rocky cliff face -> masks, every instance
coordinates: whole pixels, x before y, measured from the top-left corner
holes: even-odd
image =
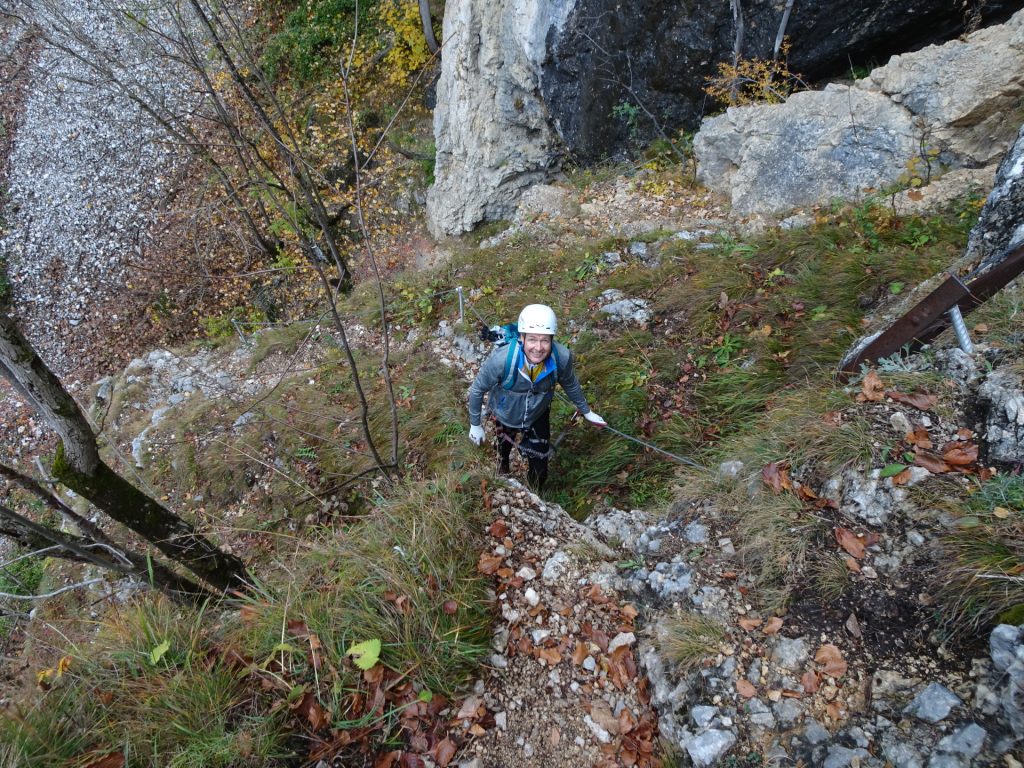
[[[984,29],[958,40],[896,57],[852,85],[830,85],[822,91],[799,91],[782,104],[738,107],[704,121],[694,143],[700,182],[729,197],[737,214],[773,214],[834,199],[857,200],[869,189],[882,189],[916,175],[925,183],[949,168],[976,168],[996,163],[1012,144],[1024,114],[1024,12],[1019,12],[1003,25]]]
[[[604,0],[448,0],[444,24],[444,54],[435,110],[436,184],[428,199],[428,221],[435,237],[467,231],[482,221],[510,217],[522,189],[548,177],[566,155],[585,162],[619,152],[633,140],[645,141],[655,135],[654,122],[643,117],[648,110],[666,130],[695,126],[708,107],[702,86],[719,63],[732,57],[737,31],[731,4],[722,0],[640,0],[625,4]],[[812,4],[796,3],[785,30],[792,43],[789,65],[808,79],[824,77],[960,34],[969,25],[1001,21],[1020,4],[1007,0],[825,0]],[[783,15],[783,4],[770,0],[744,0],[742,7],[742,55],[749,57],[770,57]],[[634,124],[611,113],[619,103],[643,108]]]
[[[706,78],[716,72],[717,63],[731,58],[737,36],[730,2],[643,0],[624,5],[614,0],[578,0],[562,33],[552,37],[542,84],[543,97],[571,153],[583,160],[596,159],[625,145],[631,137],[624,121],[610,119],[615,104],[639,100],[668,127],[694,127],[706,111],[715,106],[707,103],[703,88]],[[784,32],[791,41],[790,68],[809,81],[848,73],[851,66],[866,67],[896,54],[950,39],[964,31],[965,25],[1004,20],[1018,3],[951,3],[946,0],[825,0],[814,3],[795,3]],[[768,0],[745,0],[741,4],[743,21],[742,55],[749,58],[771,58],[785,3]],[[640,124],[641,139],[653,137],[652,125]]]
[[[510,217],[521,190],[540,181],[559,163],[558,141],[538,89],[540,66],[546,55],[546,36],[561,29],[571,4],[545,0],[508,0],[499,3],[476,0],[458,0],[447,3],[443,28],[444,54],[434,117],[436,145],[435,184],[428,194],[427,207],[430,230],[436,237],[467,231],[482,221]]]

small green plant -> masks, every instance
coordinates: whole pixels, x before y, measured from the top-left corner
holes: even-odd
[[[639,120],[640,109],[637,105],[626,101],[622,101],[613,106],[611,115],[615,118],[624,120],[626,124],[629,134],[631,140],[635,140],[638,136],[639,126],[638,120]]]
[[[720,367],[725,367],[730,363],[735,355],[742,347],[743,343],[741,339],[730,332],[725,332],[710,349],[713,361]]]

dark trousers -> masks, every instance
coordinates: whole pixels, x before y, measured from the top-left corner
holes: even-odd
[[[537,493],[541,492],[548,475],[548,466],[550,454],[550,409],[546,409],[538,419],[529,427],[522,429],[507,426],[496,420],[496,431],[497,445],[500,461],[499,467],[502,472],[509,472],[509,461],[513,445],[518,445],[519,452],[528,462],[527,482]],[[516,436],[521,436],[517,444]]]

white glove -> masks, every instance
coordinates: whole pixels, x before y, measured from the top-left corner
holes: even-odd
[[[482,445],[485,438],[485,433],[484,428],[480,425],[470,425],[469,438],[476,445]]]
[[[591,411],[585,414],[584,413],[584,418],[589,422],[600,428],[608,425],[603,418],[599,416],[595,411]]]

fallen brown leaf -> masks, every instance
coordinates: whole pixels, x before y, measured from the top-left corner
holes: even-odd
[[[462,704],[456,716],[456,719],[472,719],[476,718],[481,706],[480,698],[474,696],[469,696]]]
[[[589,649],[586,643],[577,641],[572,656],[572,663],[577,666],[580,666],[589,655]]]
[[[870,370],[865,376],[862,385],[862,390],[856,397],[857,402],[881,402],[884,398],[884,386],[880,378],[874,370]]]
[[[818,690],[819,684],[819,677],[817,673],[811,670],[807,670],[801,678],[801,683],[806,693],[814,693]]]
[[[788,462],[773,462],[766,465],[762,468],[762,476],[763,480],[772,490],[776,494],[781,493],[785,489],[787,490],[792,488],[792,482],[788,475],[788,470],[789,466]]]
[[[561,662],[561,656],[557,648],[546,648],[538,650],[538,657],[546,662],[551,667],[555,666]]]
[[[746,631],[752,631],[757,628],[763,623],[761,619],[743,617],[739,619],[738,622],[739,626]]]
[[[849,571],[856,573],[861,573],[861,567],[857,560],[852,557],[847,557],[844,561]]]
[[[952,448],[943,453],[942,458],[947,464],[954,466],[966,466],[975,463],[978,457],[978,446],[972,443],[968,443],[963,445]]]
[[[326,710],[317,702],[315,694],[311,691],[307,691],[297,703],[291,706],[294,712],[301,717],[306,719],[313,730],[316,731],[330,724],[330,717]]]
[[[923,450],[929,450],[934,447],[927,430],[922,427],[916,427],[914,431],[906,434],[904,438],[907,443]]]
[[[762,631],[766,635],[772,635],[777,634],[784,624],[783,619],[778,617],[770,617]]]
[[[863,540],[855,533],[849,529],[841,527],[837,527],[834,533],[837,543],[849,554],[858,559],[863,559],[865,552],[865,546]]]
[[[814,661],[822,665],[822,671],[829,676],[837,678],[845,674],[848,668],[847,662],[845,661],[839,648],[832,644],[823,644],[816,653]]]
[[[457,750],[455,743],[450,738],[445,738],[437,744],[431,752],[433,759],[440,768],[446,768],[453,758]]]
[[[919,451],[915,454],[914,465],[923,467],[934,474],[939,474],[951,472],[951,467],[939,457],[929,452]]]
[[[938,401],[938,396],[922,393],[917,393],[907,394],[896,391],[887,391],[883,394],[893,400],[923,411],[931,410]]]
[[[620,726],[619,719],[614,716],[608,703],[602,699],[598,699],[592,703],[590,714],[595,723],[612,735],[618,735],[620,731]]]
[[[488,529],[489,534],[495,538],[502,539],[507,535],[508,529],[505,519],[499,518],[490,525]]]
[[[909,467],[891,477],[891,480],[894,486],[906,485],[910,480],[912,476],[912,473]]]
[[[488,553],[482,553],[479,559],[477,568],[483,575],[493,575],[498,569],[502,561],[502,556]]]
[[[757,693],[755,688],[748,680],[741,678],[736,681],[736,690],[739,695],[744,698],[747,699],[753,698]]]

